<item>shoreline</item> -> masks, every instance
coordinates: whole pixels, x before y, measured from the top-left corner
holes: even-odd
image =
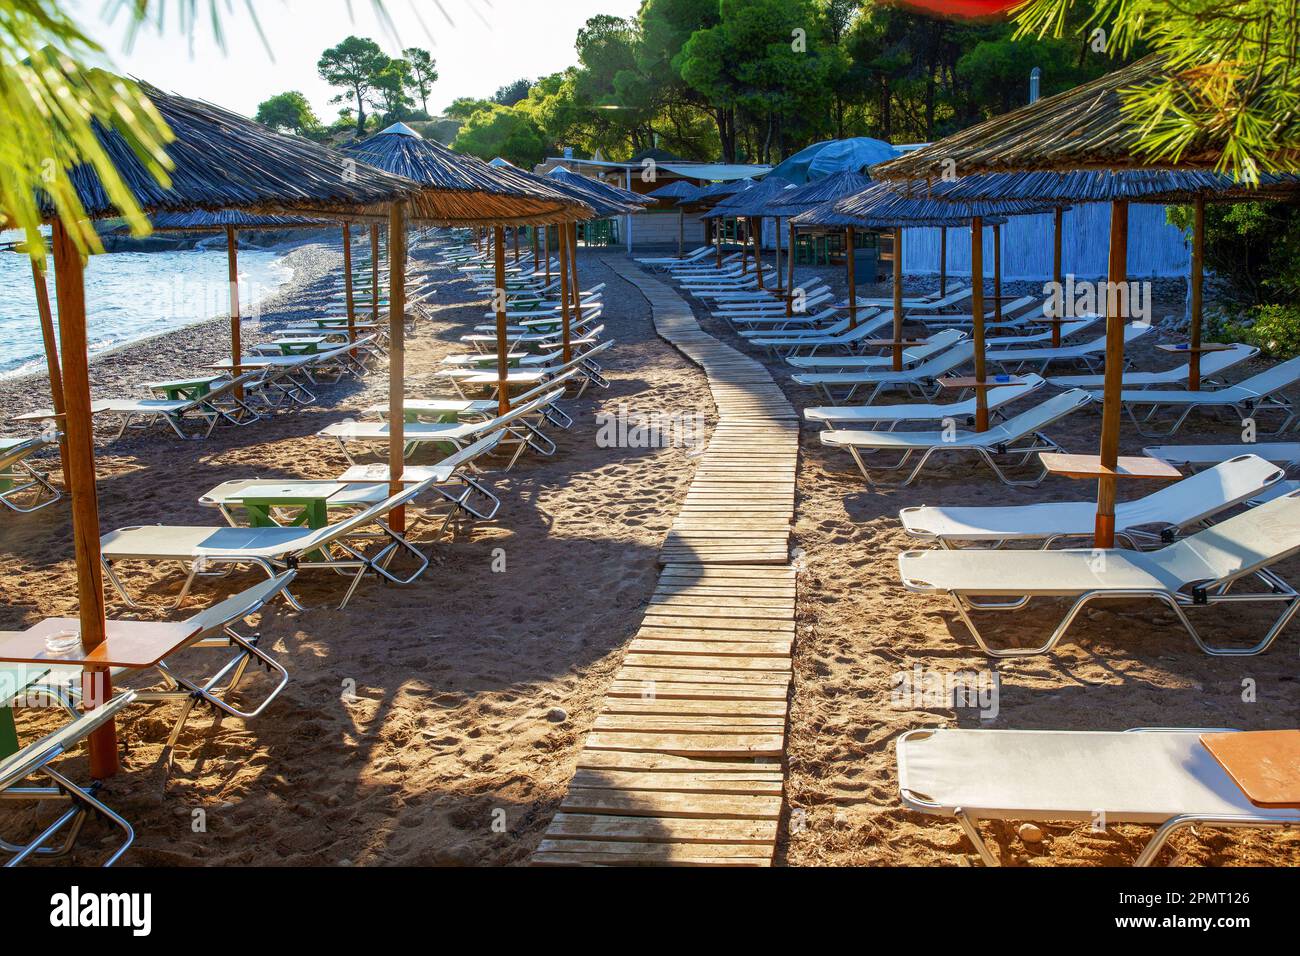
[[[204,364],[229,356],[229,318],[225,314],[202,319],[126,342],[89,357],[91,387],[95,398],[140,397],[139,382],[191,374]],[[312,287],[342,265],[342,245],[310,239],[283,243],[277,250],[292,276],[241,320],[241,337],[246,346],[265,340],[274,329],[303,318],[313,308]],[[32,425],[12,422],[14,416],[39,407],[48,407],[51,399],[43,352],[37,359],[43,368],[0,377],[0,416],[5,434],[40,430]]]

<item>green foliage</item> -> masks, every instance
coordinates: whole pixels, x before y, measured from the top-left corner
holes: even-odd
[[[1219,150],[1218,168],[1253,182],[1260,171],[1293,170],[1300,161],[1300,21],[1297,0],[1085,0],[1029,0],[1016,12],[1023,34],[1060,36],[1069,30],[1068,17],[1078,8],[1090,16],[1073,31],[1089,38],[1102,29],[1109,50],[1122,56],[1144,46],[1164,55],[1171,76],[1162,82],[1127,93],[1125,106],[1134,121],[1146,131],[1140,149],[1150,160],[1176,161],[1191,146]]]
[[[537,126],[519,111],[493,103],[471,115],[460,129],[453,144],[456,150],[487,160],[500,156],[522,168],[531,169],[546,157],[546,141]]]
[[[89,224],[67,173],[83,162],[95,170],[110,197],[134,232],[144,235],[149,224],[95,135],[94,121],[110,122],[124,137],[157,181],[167,184],[170,161],[162,148],[173,137],[163,121],[134,82],[86,64],[102,61],[102,50],[64,13],[47,0],[1,0],[0,5],[0,111],[6,121],[0,125],[0,224],[22,229],[31,255],[43,263],[46,251],[37,196],[48,196],[73,239],[86,251],[102,251],[99,239]],[[138,16],[144,16],[148,5],[142,4]]]
[[[1239,203],[1207,204],[1205,218],[1205,267],[1223,283],[1230,302],[1237,308],[1300,298],[1300,210],[1290,203]],[[1192,224],[1192,207],[1169,207],[1167,219],[1190,235]]]
[[[332,98],[331,103],[351,102],[355,107],[357,135],[364,134],[366,123],[366,109],[371,103],[379,82],[380,74],[388,67],[390,59],[373,40],[351,36],[322,53],[317,65],[319,76],[331,85],[342,88],[343,92]]]
[[[522,78],[498,89],[492,98],[494,102],[503,106],[512,106],[527,97],[532,86],[532,82],[526,78]]]
[[[256,121],[276,130],[313,138],[317,137],[321,131],[322,127],[312,108],[304,95],[297,91],[287,91],[273,96],[259,104],[255,117]]]
[[[434,84],[439,77],[434,59],[429,51],[421,48],[411,47],[402,51],[409,68],[408,87],[414,97],[419,97],[422,113],[428,114],[428,98]]]
[[[1265,354],[1273,358],[1286,359],[1300,355],[1300,305],[1271,303],[1252,306],[1246,310],[1222,312],[1207,316],[1207,339],[1220,342],[1243,342],[1257,346]]]

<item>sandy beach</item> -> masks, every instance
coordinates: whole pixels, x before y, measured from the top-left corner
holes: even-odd
[[[277,602],[262,615],[263,644],[292,674],[287,691],[256,721],[192,717],[169,764],[161,751],[175,711],[136,709],[120,722],[124,772],[107,785],[104,798],[135,825],[137,840],[124,865],[497,865],[525,863],[569,785],[578,751],[656,584],[656,556],[694,472],[688,449],[598,448],[597,415],[619,411],[714,415],[704,375],[653,333],[646,299],[602,263],[609,252],[584,251],[579,258],[583,285],[605,282],[605,337],[617,341],[605,364],[611,387],[567,404],[576,420],[552,458],[526,457],[513,471],[486,476],[505,502],[497,519],[432,547],[434,568],[414,586],[394,589],[368,580],[345,611],[329,606],[340,590],[327,576],[303,576],[297,592],[313,609],[300,614]],[[1087,500],[1093,486],[1055,478],[1036,489],[1004,489],[975,466],[943,465],[909,490],[870,491],[847,455],[820,446],[815,429],[804,426],[792,550],[799,571],[795,676],[788,731],[786,790],[778,865],[957,865],[970,850],[955,824],[904,811],[899,803],[892,744],[906,729],[940,726],[1117,730],[1137,726],[1292,728],[1300,718],[1293,627],[1263,656],[1234,660],[1204,656],[1161,608],[1116,602],[1091,611],[1052,655],[994,664],[980,653],[944,601],[907,594],[898,582],[896,554],[914,546],[896,520],[899,509],[913,504]],[[316,430],[384,399],[388,382],[382,364],[363,381],[324,387],[320,404],[243,429],[220,429],[207,442],[180,443],[161,431],[99,446],[97,457],[102,529],[147,523],[220,524],[196,499],[224,480],[252,477],[334,478],[347,462]],[[67,507],[0,521],[0,574],[6,582],[0,628],[19,628],[75,609],[75,588]],[[225,319],[120,349],[92,364],[94,397],[140,393],[137,383],[186,372],[226,354]],[[416,256],[422,280],[434,288],[433,317],[408,336],[408,395],[418,396],[435,364],[489,308],[460,276]],[[1023,843],[1014,826],[998,826],[990,841],[1007,863],[1129,864],[1151,832],[1147,828],[1045,826],[1045,843]],[[894,675],[918,665],[930,671],[994,671],[999,682],[996,717],[947,707],[899,708],[890,701]],[[1175,838],[1163,861],[1214,865],[1300,865],[1300,833],[1213,832]],[[314,243],[294,250],[295,282],[245,327],[246,341],[255,341],[318,303],[323,276],[342,261],[337,248]],[[1055,624],[1063,608],[1011,614],[990,627],[1007,643],[1026,643]],[[162,617],[181,577],[135,566],[127,581]],[[1099,415],[1089,408],[1048,430],[1068,451],[1094,451]],[[7,416],[48,401],[43,379],[0,383],[0,414]],[[1222,634],[1243,637],[1262,631],[1268,610],[1220,615]],[[1197,418],[1179,440],[1237,440],[1235,426]],[[258,578],[251,574],[198,586],[195,608]],[[822,402],[773,365],[773,375],[799,409]],[[731,330],[696,307],[701,326],[723,341],[746,350]],[[1172,364],[1148,342],[1132,350],[1138,365]],[[73,861],[89,862],[105,844],[81,844]],[[109,615],[138,617],[109,592]],[[1123,453],[1140,453],[1143,441],[1127,430]],[[24,711],[19,729],[52,718]],[[1284,578],[1300,574],[1300,559],[1280,566]],[[860,289],[863,295],[889,295],[885,285]],[[931,290],[934,280],[921,277],[908,288]],[[70,762],[84,776],[84,756]]]

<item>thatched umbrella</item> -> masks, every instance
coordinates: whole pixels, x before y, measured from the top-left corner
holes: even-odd
[[[346,147],[346,152],[369,164],[426,185],[440,200],[412,206],[410,219],[434,225],[491,225],[498,245],[497,293],[494,297],[497,314],[499,408],[503,414],[509,410],[503,236],[503,224],[565,222],[591,214],[589,206],[540,179],[513,168],[493,166],[474,157],[460,154],[421,136],[405,124],[397,123],[366,139]],[[399,479],[403,460],[404,297],[390,294],[389,368],[390,374],[390,479]],[[389,239],[390,273],[405,254],[405,237],[394,236],[390,222]]]
[[[647,198],[658,200],[678,200],[677,205],[679,223],[678,238],[678,258],[684,256],[684,225],[685,209],[684,202],[688,202],[698,197],[701,192],[701,188],[684,179],[677,179],[666,185],[646,194]]]
[[[752,187],[755,183],[753,179],[745,178],[714,183],[702,187],[695,197],[680,201],[679,205],[690,211],[701,212],[711,209],[721,202],[741,191]],[[723,221],[719,218],[715,223],[715,232],[716,262],[720,267],[722,262]]]
[[[757,285],[760,290],[764,290],[761,255],[762,233],[762,218],[768,215],[767,209],[780,195],[794,187],[783,179],[768,177],[759,183],[736,193],[718,204],[704,214],[703,218],[744,217],[750,224],[750,238],[753,243]]]
[[[99,140],[142,209],[152,214],[233,208],[266,213],[307,213],[338,217],[381,216],[397,200],[420,197],[419,185],[354,162],[323,146],[279,134],[212,105],[163,93],[145,84],[141,87],[177,138],[165,147],[171,167],[169,181],[159,182],[134,152],[127,137],[104,125],[98,129]],[[99,518],[95,490],[95,470],[88,367],[83,257],[70,230],[76,230],[88,245],[94,241],[91,220],[120,216],[95,172],[84,164],[69,171],[84,217],[65,222],[43,196],[44,217],[51,222],[59,319],[65,448],[65,480],[71,499],[82,646],[88,651],[104,643],[106,622],[99,548]],[[101,780],[117,772],[115,731],[111,722],[91,736],[91,774]],[[112,691],[107,672],[86,671],[83,686],[87,706],[102,703]]]
[[[788,219],[788,248],[787,315],[793,315],[795,280],[795,251],[797,227],[794,218],[800,214],[865,190],[872,184],[869,177],[857,171],[846,171],[833,174],[780,194],[769,207],[776,213]],[[853,251],[855,240],[854,225],[846,226],[846,264],[850,293],[850,321],[856,326],[856,303],[854,293],[856,281]]]
[[[1162,175],[1140,152],[1145,132],[1123,113],[1122,92],[1165,77],[1163,58],[1151,56],[1087,84],[992,119],[872,169],[877,178],[914,182],[902,188],[916,192],[926,188],[913,181],[941,179],[945,171],[956,170],[964,179],[990,173],[1067,173],[1063,176],[1021,179],[1022,197],[1051,202],[1111,201],[1110,250],[1107,279],[1111,289],[1127,283],[1128,204],[1140,195],[1157,196]],[[1107,342],[1098,479],[1098,503],[1095,540],[1096,547],[1113,548],[1118,474],[1125,317],[1115,296],[1108,296],[1106,327]],[[1213,169],[1222,158],[1221,142],[1204,133],[1186,145],[1173,172]],[[1086,178],[1070,174],[1096,170],[1146,174],[1119,178],[1107,174]],[[962,191],[980,190],[978,180],[968,180]],[[1199,259],[1199,242],[1192,258]],[[1192,292],[1199,299],[1199,283]],[[1257,192],[1254,198],[1270,198]]]

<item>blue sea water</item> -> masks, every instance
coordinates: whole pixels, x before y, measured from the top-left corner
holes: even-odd
[[[120,252],[90,257],[86,272],[88,339],[92,356],[121,345],[228,313],[229,292],[227,255],[223,245],[216,248],[144,253]],[[26,255],[0,251],[0,379],[44,369],[44,356],[29,260]],[[283,252],[244,248],[239,256],[241,315],[256,316],[259,305],[292,278],[292,269],[286,264]],[[57,315],[51,263],[47,271],[50,296]],[[20,238],[13,232],[0,234],[0,242]]]

